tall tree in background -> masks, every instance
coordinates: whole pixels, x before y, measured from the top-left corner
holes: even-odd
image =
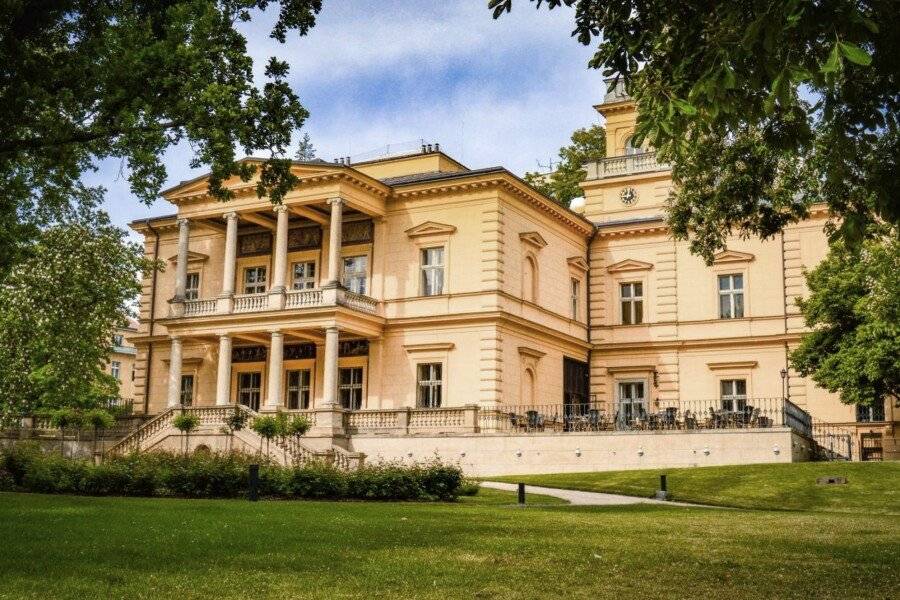
[[[126,242],[124,232],[110,224],[104,213],[82,213],[72,223],[44,228],[26,248],[27,258],[14,266],[0,285],[0,423],[44,409],[72,408],[91,409],[105,399],[116,397],[118,392],[116,380],[104,372],[115,328],[125,325],[129,313],[126,305],[140,292],[139,276],[153,265],[144,258],[143,248]]]
[[[807,275],[810,297],[798,301],[811,332],[804,337],[800,345],[791,355],[792,364],[803,375],[809,375],[816,383],[832,392],[839,392],[843,402],[868,405],[880,402],[886,397],[900,398],[900,240],[880,227],[860,246],[849,248],[842,242],[835,242],[828,257]]]
[[[298,149],[295,155],[295,158],[300,161],[312,161],[316,159],[316,151],[314,146],[311,141],[309,133],[308,132],[303,134],[299,144]]]
[[[731,235],[770,237],[790,223],[806,217],[812,203],[825,202],[834,218],[830,227],[833,238],[859,245],[875,221],[900,226],[900,178],[896,177],[900,145],[898,122],[900,103],[900,11],[895,0],[752,0],[711,3],[705,0],[530,0],[540,7],[575,6],[575,35],[582,44],[599,43],[589,66],[623,78],[639,109],[636,143],[648,138],[663,160],[671,163],[675,189],[667,219],[676,237],[691,240],[692,250],[710,260]],[[510,10],[514,0],[489,0],[495,18]]]
[[[256,167],[235,162],[237,152],[267,151],[269,158],[261,167],[257,193],[278,201],[296,181],[289,171],[290,160],[284,156],[293,132],[301,127],[308,114],[286,81],[288,65],[272,57],[265,67],[266,82],[260,88],[253,83],[253,64],[238,25],[273,5],[278,5],[278,17],[269,36],[283,43],[292,30],[303,36],[314,25],[322,0],[59,0],[40,2],[9,0],[2,4],[0,23],[0,181],[0,278],[13,266],[42,227],[73,217],[81,209],[97,205],[98,191],[85,187],[80,178],[102,158],[123,158],[132,192],[147,204],[155,199],[167,175],[161,159],[167,148],[186,140],[194,152],[190,167],[210,166],[210,193],[224,200],[230,197],[222,182],[235,174],[248,181]]]
[[[590,127],[578,129],[571,136],[571,144],[560,148],[559,152],[560,162],[556,170],[548,175],[536,173],[526,173],[524,179],[536,189],[567,208],[570,204],[572,199],[584,195],[579,185],[586,178],[586,171],[582,168],[585,163],[605,158],[605,130],[603,126],[596,124]]]

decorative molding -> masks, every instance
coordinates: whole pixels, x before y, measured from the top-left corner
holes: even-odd
[[[581,256],[575,256],[567,258],[567,263],[571,268],[587,273],[589,269],[589,266],[585,257]]]
[[[266,231],[264,232],[250,233],[238,235],[238,243],[237,256],[242,257],[270,254],[272,250],[272,236],[270,232]]]
[[[532,231],[528,232],[523,232],[519,234],[519,237],[522,242],[530,245],[539,250],[547,246],[548,242],[536,231]]]
[[[710,370],[742,369],[752,369],[758,367],[758,361],[732,361],[728,362],[708,362],[707,365]]]
[[[654,371],[657,367],[654,365],[636,365],[632,366],[619,366],[607,367],[607,373],[611,374],[624,373],[645,373]]]
[[[339,341],[339,357],[366,356],[369,354],[369,341],[366,339],[359,339],[355,340]]]
[[[209,256],[198,252],[188,251],[187,255],[188,257],[188,264],[202,262],[209,260]],[[176,265],[177,261],[178,255],[176,254],[168,258],[168,262]]]
[[[404,345],[404,349],[409,353],[426,352],[449,351],[455,348],[455,344],[451,342],[446,343],[432,343],[410,344]]]
[[[189,366],[198,366],[203,363],[203,359],[199,357],[192,357],[188,358],[182,358],[182,367]],[[163,361],[166,364],[170,364],[170,358],[164,358]]]
[[[458,229],[454,226],[431,221],[426,221],[405,231],[408,237],[418,237],[436,235],[452,235]]]
[[[755,256],[749,253],[730,250],[726,250],[719,253],[714,256],[713,264],[726,264],[744,262],[749,262],[754,260]]]
[[[322,228],[317,225],[312,226],[303,226],[289,229],[287,245],[289,251],[316,249],[321,248],[322,244]]]
[[[636,271],[649,270],[653,268],[653,264],[647,262],[631,259],[625,259],[607,267],[607,271],[611,273]]]
[[[365,220],[351,221],[345,221],[342,223],[341,246],[369,243],[373,241],[374,224],[370,218]]]
[[[547,353],[536,349],[523,346],[519,346],[518,349],[520,356],[533,358],[537,360],[541,358]]]

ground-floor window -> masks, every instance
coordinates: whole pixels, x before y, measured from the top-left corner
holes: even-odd
[[[194,388],[194,375],[190,374],[181,376],[180,393],[180,403],[185,406],[191,406],[193,402]]]
[[[292,370],[287,372],[287,409],[308,409],[310,406],[310,393],[311,371],[308,369]]]
[[[417,384],[418,388],[417,397],[417,403],[419,408],[438,408],[441,406],[442,392],[442,363],[424,363],[417,365]]]
[[[342,407],[349,410],[358,410],[362,408],[363,386],[363,367],[339,368],[339,396]]]
[[[722,409],[730,411],[745,411],[747,404],[746,379],[726,379],[720,381],[720,396]]]
[[[856,405],[856,418],[857,422],[881,422],[885,420],[885,412],[883,403],[879,400],[877,404],[869,406],[863,405]]]
[[[245,372],[238,375],[238,402],[243,405],[248,407],[254,411],[258,411],[260,407],[261,387],[261,372]]]
[[[646,412],[645,383],[641,381],[618,382],[618,396],[617,419],[619,423],[628,425],[645,416]]]

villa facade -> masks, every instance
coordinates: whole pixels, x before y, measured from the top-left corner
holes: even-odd
[[[819,420],[845,429],[870,458],[896,456],[895,424],[900,412],[891,405],[859,412],[790,370],[786,356],[805,330],[793,298],[804,293],[803,269],[813,267],[827,252],[822,210],[770,241],[733,239],[710,267],[669,236],[662,214],[672,184],[668,167],[657,162],[653,152],[630,146],[635,121],[634,104],[617,88],[596,108],[606,117],[608,158],[586,166],[585,201],[577,212],[560,207],[502,167],[471,170],[433,146],[412,154],[358,163],[296,162],[292,170],[300,181],[279,206],[256,197],[254,181],[228,180],[234,199],[224,204],[208,196],[206,176],[184,182],[162,193],[177,212],[131,224],[145,239],[146,256],[164,261],[168,268],[144,280],[139,329],[128,337],[135,346],[134,410],[154,415],[179,406],[208,407],[242,405],[255,412],[336,410],[377,429],[379,419],[392,419],[387,435],[399,420],[427,425],[432,415],[454,408],[470,433],[504,429],[486,426],[485,413],[535,415],[523,424],[551,430],[548,407],[563,407],[560,431],[571,429],[575,407],[587,407],[579,422],[594,426],[601,418],[614,429],[629,429],[658,413],[677,409],[681,425],[720,408],[764,422],[759,409],[787,399]],[[365,447],[370,453],[395,443],[386,435]],[[465,442],[453,447],[465,457]]]

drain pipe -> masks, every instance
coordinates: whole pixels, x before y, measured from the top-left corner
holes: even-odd
[[[781,239],[782,282],[783,302],[783,312],[784,316],[783,323],[783,330],[785,339],[784,343],[785,363],[784,369],[786,374],[783,386],[784,387],[783,394],[786,399],[790,401],[790,382],[789,347],[787,339],[788,331],[788,298],[786,286],[786,259],[785,236],[783,228],[780,235]]]
[[[587,353],[588,375],[588,402],[591,403],[591,363],[593,347],[591,339],[591,303],[590,299],[591,295],[590,289],[592,276],[591,263],[591,248],[599,230],[594,224],[591,236],[588,238],[586,251],[587,279],[585,287],[586,301],[587,340],[589,345]]]
[[[145,371],[145,384],[143,404],[143,409],[144,415],[148,414],[153,352],[153,342],[149,341],[147,351],[147,365]],[[151,338],[154,334],[157,279],[158,270],[154,267],[151,277],[151,291],[149,313],[150,311],[148,333]],[[154,236],[154,251],[153,255],[154,265],[158,261],[160,241],[160,235],[158,230],[154,228],[148,218],[146,222],[147,227]]]

